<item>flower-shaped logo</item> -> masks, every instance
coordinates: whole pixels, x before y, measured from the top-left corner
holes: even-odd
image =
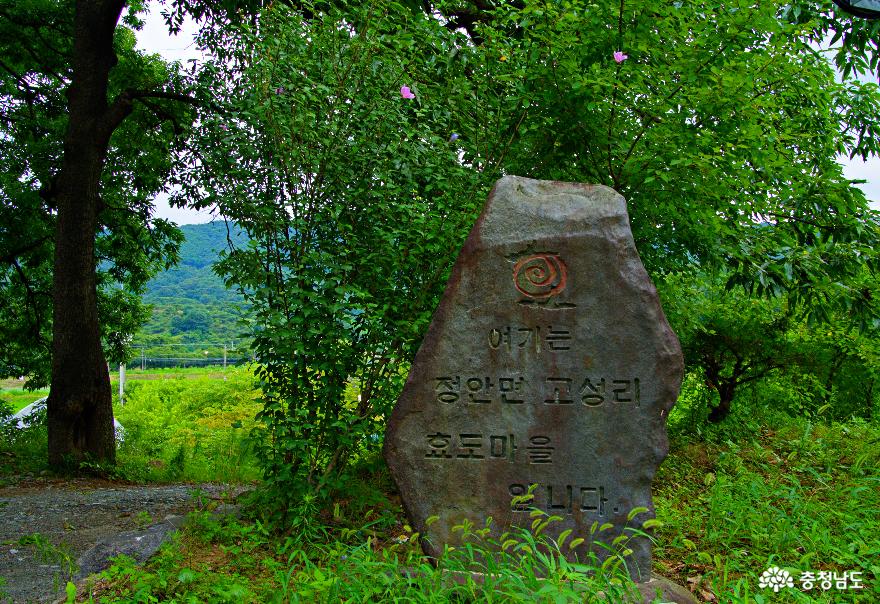
[[[789,572],[776,566],[772,566],[762,573],[759,580],[759,587],[763,589],[768,587],[772,588],[774,592],[778,592],[782,587],[793,587],[793,580]]]

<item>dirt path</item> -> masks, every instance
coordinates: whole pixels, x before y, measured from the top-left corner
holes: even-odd
[[[53,601],[75,569],[76,560],[99,540],[160,521],[171,515],[184,515],[198,505],[193,494],[200,493],[203,501],[220,500],[240,493],[244,487],[214,484],[184,485],[125,485],[97,480],[47,480],[24,481],[13,487],[0,488],[0,578],[0,602],[24,603]]]

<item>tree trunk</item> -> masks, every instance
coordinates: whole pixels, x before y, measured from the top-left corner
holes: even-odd
[[[718,423],[724,420],[731,412],[731,406],[736,386],[736,382],[733,378],[729,380],[723,380],[718,384],[719,404],[710,413],[708,420],[711,423]]]
[[[711,410],[707,420],[711,423],[719,423],[730,414],[732,402],[737,384],[741,365],[739,361],[735,364],[731,377],[723,377],[721,373],[721,363],[708,355],[704,355],[703,364],[707,387],[711,390],[716,390],[719,395],[719,404]]]
[[[822,395],[822,404],[825,405],[830,404],[835,380],[838,372],[842,366],[845,359],[845,354],[840,350],[836,350],[835,355],[827,376],[824,387],[824,391]]]
[[[125,2],[118,0],[89,1],[76,0],[72,82],[68,91],[69,119],[64,141],[63,163],[52,193],[58,208],[53,283],[53,330],[51,387],[47,403],[48,419],[48,453],[50,466],[57,470],[69,470],[86,458],[102,464],[116,461],[110,381],[100,335],[96,290],[95,239],[101,205],[100,184],[112,129],[107,120],[109,72],[117,61],[112,45],[113,33]]]

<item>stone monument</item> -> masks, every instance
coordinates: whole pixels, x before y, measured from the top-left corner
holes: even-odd
[[[552,537],[569,528],[585,541],[568,555],[586,561],[591,547],[601,558],[605,550],[591,542],[590,525],[611,523],[611,528],[592,536],[608,544],[628,527],[639,529],[654,514],[650,488],[657,467],[667,454],[666,417],[678,395],[683,369],[680,346],[663,313],[655,290],[636,250],[623,197],[608,187],[505,177],[498,181],[455,263],[445,291],[390,420],[384,452],[411,523],[423,535],[426,554],[436,556],[461,536],[451,528],[467,518],[479,527],[490,516],[496,532],[531,524],[530,507],[563,518],[548,528]],[[627,569],[637,581],[649,581],[651,565],[650,541],[637,537],[628,543]],[[530,503],[511,502],[536,484]],[[628,513],[639,506],[649,509],[628,520]]]

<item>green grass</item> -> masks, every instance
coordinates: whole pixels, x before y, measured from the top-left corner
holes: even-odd
[[[825,425],[780,416],[772,427],[763,427],[748,438],[726,438],[721,430],[717,439],[678,441],[655,480],[655,500],[658,518],[664,522],[655,551],[657,570],[681,582],[732,601],[805,602],[880,601],[880,451],[880,428],[858,421]],[[772,590],[758,590],[758,576],[772,565],[788,570],[799,587],[799,573],[861,571],[864,589],[860,591],[814,590],[785,590],[774,596]]]
[[[225,368],[220,365],[215,366],[172,368],[154,368],[142,370],[136,366],[128,367],[126,371],[126,381],[146,379],[174,379],[183,377],[190,378],[199,378],[217,376],[221,376],[227,373],[235,373],[243,368],[230,365]],[[119,376],[118,367],[111,367],[110,375],[112,383],[117,383]]]
[[[243,370],[232,366],[225,368],[221,366],[203,367],[140,370],[136,368],[129,368],[126,373],[126,391],[133,383],[141,381],[188,379],[222,379],[227,375],[235,375]],[[11,380],[3,380],[0,384],[0,399],[10,404],[14,413],[36,400],[48,395],[49,389],[42,389],[31,391],[18,387],[22,382]],[[110,377],[113,388],[114,396],[118,394],[118,385],[119,375],[118,368],[111,368]]]
[[[203,367],[154,369],[141,370],[137,368],[129,368],[126,373],[126,391],[133,383],[141,381],[188,379],[221,379],[228,375],[236,375],[244,369],[231,366],[225,368],[219,366]],[[0,399],[9,403],[12,407],[14,413],[36,400],[48,395],[49,389],[42,389],[30,391],[17,387],[24,382],[11,379],[0,381]],[[118,368],[111,368],[110,375],[114,396],[118,394],[118,385],[119,375]]]
[[[133,381],[127,386],[124,406],[115,401],[114,414],[125,430],[125,437],[118,449],[118,471],[121,476],[138,481],[209,481],[242,482],[258,479],[259,473],[247,436],[254,423],[254,417],[261,407],[253,377],[245,368],[226,370],[216,377],[167,375],[162,379]]]
[[[725,602],[880,602],[880,426],[860,420],[829,424],[742,407],[721,426],[709,428],[696,412],[698,393],[684,392],[680,409],[670,418],[671,452],[655,477],[654,494],[657,516],[663,524],[656,532],[654,571],[690,588],[699,597]],[[161,599],[212,601],[295,602],[401,600],[419,602],[525,601],[534,590],[547,589],[545,601],[579,601],[569,582],[533,583],[529,577],[545,562],[523,550],[492,572],[505,580],[488,590],[475,584],[450,584],[449,576],[429,566],[419,553],[381,458],[363,459],[345,494],[323,505],[306,496],[290,515],[283,532],[271,532],[259,514],[273,503],[262,499],[248,519],[219,522],[206,514],[198,515],[177,541],[143,569],[120,560],[96,591],[94,601],[127,602]],[[128,434],[119,451],[118,477],[146,481],[191,480],[249,481],[258,478],[257,464],[244,437],[259,406],[250,374],[238,368],[216,378],[184,376],[130,382],[126,405],[115,409]],[[801,573],[860,571],[864,590],[783,589],[779,594],[758,587],[759,576],[771,565],[787,570],[797,580]],[[45,447],[45,431],[34,430],[12,450],[23,459]],[[568,569],[568,577],[586,581],[580,568]],[[462,560],[451,557],[445,569],[461,568]],[[605,590],[621,587],[606,577]],[[405,569],[418,571],[407,579]],[[521,545],[530,537],[518,535]]]
[[[31,403],[43,397],[48,395],[48,390],[43,390],[29,391],[21,389],[5,389],[0,392],[0,400],[3,400],[10,404],[13,413],[15,413]]]
[[[248,482],[260,476],[247,436],[260,405],[251,374],[245,368],[189,370],[150,371],[141,376],[129,374],[124,405],[119,404],[118,393],[114,387],[114,414],[125,430],[125,438],[117,448],[117,466],[110,469],[94,468],[99,472],[108,472],[110,477],[139,482],[193,481]],[[8,429],[0,441],[0,476],[41,473],[47,469],[45,426],[34,426],[23,431]],[[0,397],[12,405],[13,412],[45,394],[41,391],[29,392],[5,390]]]
[[[129,559],[119,559],[96,583],[82,591],[80,601],[115,602],[174,601],[313,603],[360,602],[583,602],[585,593],[604,592],[615,602],[634,589],[618,558],[604,568],[567,562],[560,552],[566,546],[545,538],[542,530],[555,519],[541,514],[537,528],[513,532],[494,541],[488,537],[488,528],[461,527],[466,545],[446,552],[435,567],[421,552],[419,538],[404,522],[399,507],[387,497],[373,491],[370,506],[357,496],[335,504],[328,514],[304,501],[299,513],[308,516],[308,523],[280,534],[271,532],[258,521],[219,520],[206,511],[193,514],[178,541],[162,550],[145,568],[136,568]],[[349,492],[369,493],[375,486],[375,475],[353,480]],[[474,581],[473,570],[481,571],[480,581]],[[501,539],[506,540],[506,549],[499,548]],[[495,554],[485,555],[490,547]]]
[[[701,599],[723,602],[880,602],[880,517],[880,428],[860,421],[824,425],[782,416],[745,437],[739,418],[698,438],[677,437],[655,481],[654,500],[661,527],[656,533],[654,571],[690,588]],[[604,590],[625,589],[626,581],[589,578],[582,567],[567,568],[548,582],[534,581],[535,572],[547,574],[548,558],[537,555],[526,534],[518,534],[515,555],[492,566],[489,586],[451,581],[449,570],[466,568],[465,559],[452,556],[435,569],[421,556],[381,459],[374,458],[362,466],[342,497],[323,506],[306,497],[280,533],[271,532],[259,518],[266,501],[258,502],[251,520],[228,520],[221,523],[205,513],[194,518],[180,539],[142,570],[122,560],[107,574],[95,602],[130,602],[156,599],[259,602],[405,601],[410,602],[581,602],[584,598],[575,585]],[[861,571],[863,590],[799,589],[798,575],[803,571],[839,573]],[[758,587],[759,575],[772,565],[790,571],[798,588],[775,592]],[[473,555],[479,546],[458,555]]]

